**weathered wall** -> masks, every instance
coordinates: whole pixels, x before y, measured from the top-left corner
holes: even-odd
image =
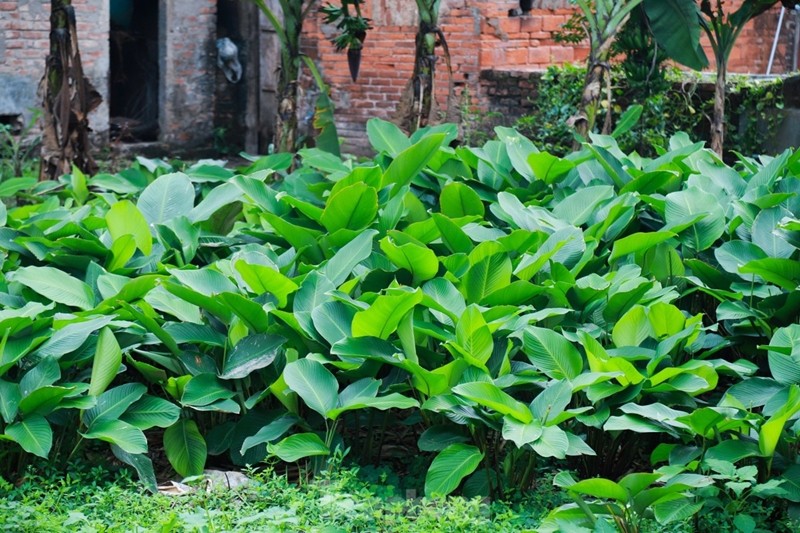
[[[213,136],[215,75],[216,0],[161,0],[159,13],[161,72],[161,81],[159,95],[161,140],[167,144],[184,148],[210,145]]]
[[[589,50],[586,44],[574,46],[557,43],[553,36],[574,11],[568,0],[535,0],[532,11],[526,16],[509,16],[509,11],[519,6],[517,0],[442,0],[440,25],[448,41],[454,70],[455,107],[476,106],[488,110],[490,98],[502,97],[509,112],[524,111],[529,93],[528,82],[519,80],[521,71],[541,70],[550,65],[584,61]],[[354,83],[350,80],[345,54],[335,52],[328,40],[337,30],[321,23],[319,16],[310,20],[306,27],[306,51],[316,57],[327,82],[331,85],[339,131],[347,149],[363,154],[369,150],[364,132],[366,119],[375,116],[391,120],[412,71],[416,22],[416,4],[407,0],[366,0],[365,16],[372,17],[374,27],[364,43],[359,81]],[[780,8],[775,8],[749,24],[743,32],[730,59],[730,72],[765,73]],[[788,63],[791,18],[788,16],[772,72],[783,73]],[[441,57],[437,64],[439,83],[437,94],[443,117],[447,83],[445,63]],[[503,88],[500,79],[511,75],[511,86]],[[743,0],[731,0],[726,7],[732,9]]]
[[[49,49],[49,25],[50,3],[42,0],[0,1],[0,115],[23,115],[26,121],[30,119],[31,109],[40,106],[37,88],[44,71],[45,59]],[[90,115],[90,125],[96,132],[105,132],[108,128],[107,88],[109,64],[108,42],[109,20],[108,3],[94,0],[73,0],[76,16],[80,51],[85,73],[104,98],[104,103]]]

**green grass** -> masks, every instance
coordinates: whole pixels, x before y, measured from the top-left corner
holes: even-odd
[[[354,531],[429,532],[454,532],[519,531],[532,530],[559,496],[548,484],[535,497],[514,504],[504,503],[485,504],[478,499],[450,498],[445,500],[407,499],[399,494],[401,490],[389,484],[391,477],[376,475],[372,481],[364,479],[356,468],[344,468],[335,472],[324,472],[313,481],[296,484],[289,483],[285,477],[271,470],[251,474],[253,482],[242,489],[205,491],[201,489],[191,494],[175,496],[149,494],[124,470],[112,473],[99,467],[89,468],[72,468],[65,474],[52,471],[37,474],[29,473],[17,486],[0,480],[0,530],[19,532],[53,532],[72,531],[95,532],[145,531],[164,532],[287,531],[349,532]]]

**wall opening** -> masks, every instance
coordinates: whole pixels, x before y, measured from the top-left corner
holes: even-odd
[[[126,142],[144,142],[157,140],[159,132],[159,4],[158,0],[110,0],[110,72],[109,91],[110,133],[111,139]]]

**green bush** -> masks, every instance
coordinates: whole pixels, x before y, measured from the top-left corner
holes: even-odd
[[[638,104],[643,105],[643,113],[637,125],[617,140],[623,152],[634,151],[649,158],[668,148],[668,141],[676,132],[687,132],[698,139],[708,139],[709,117],[713,108],[713,91],[704,88],[700,76],[675,69],[665,71],[665,83],[653,85],[651,91],[644,91],[640,83],[631,83],[618,67],[612,70],[613,97],[612,112],[615,123],[628,106]],[[542,74],[532,106],[533,112],[517,121],[514,127],[533,141],[541,149],[562,156],[571,152],[573,143],[573,130],[566,122],[576,114],[585,74],[585,67],[567,65],[562,67],[551,66]],[[779,118],[777,111],[783,108],[782,79],[754,80],[744,76],[731,76],[728,95],[728,133],[726,150],[752,156],[763,153],[765,144],[774,132]]]
[[[613,136],[602,136],[564,159],[538,150],[532,141],[506,127],[481,147],[449,147],[458,132],[453,124],[424,129],[409,138],[390,123],[372,120],[367,133],[378,155],[370,160],[343,159],[316,149],[302,150],[296,171],[289,154],[270,155],[234,171],[205,160],[179,171],[163,161],[142,159],[121,174],[69,175],[59,183],[19,184],[30,203],[0,212],[2,358],[0,362],[1,465],[13,476],[32,454],[59,462],[104,445],[154,489],[153,448],[160,449],[179,476],[198,475],[208,463],[256,464],[267,459],[300,464],[315,473],[346,452],[364,462],[423,462],[423,494],[501,497],[535,487],[544,474],[570,469],[575,477],[558,474],[553,479],[588,507],[559,508],[554,519],[656,521],[665,526],[689,519],[705,505],[731,509],[728,483],[747,483],[747,493],[800,502],[796,446],[800,413],[799,317],[800,152],[739,160],[731,167],[683,133],[669,138],[668,150],[654,159],[623,151]],[[622,121],[632,127],[637,107]]]

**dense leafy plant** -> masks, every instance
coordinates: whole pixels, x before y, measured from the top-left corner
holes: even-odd
[[[800,470],[796,463],[797,420],[800,415],[800,363],[796,360],[800,152],[753,159],[742,156],[733,168],[684,134],[671,137],[668,150],[652,159],[622,152],[614,136],[593,135],[581,151],[562,159],[540,150],[528,139],[506,127],[481,147],[449,147],[458,132],[453,124],[422,129],[408,137],[390,123],[372,120],[367,133],[378,155],[372,160],[343,159],[315,148],[301,151],[302,166],[291,172],[292,156],[280,154],[257,159],[234,171],[207,160],[178,171],[164,161],[140,159],[131,170],[87,178],[77,171],[58,182],[34,185],[27,204],[4,210],[0,235],[3,265],[0,374],[3,453],[17,459],[22,452],[62,457],[89,441],[108,441],[114,454],[154,485],[146,437],[162,446],[172,467],[182,476],[200,474],[211,455],[244,466],[272,457],[322,468],[321,458],[359,449],[364,460],[378,459],[386,446],[411,446],[434,455],[423,481],[426,495],[497,495],[531,486],[543,468],[569,467],[581,478],[604,477],[607,482],[556,480],[573,493],[598,498],[595,484],[629,486],[666,500],[611,494],[611,523],[639,524],[641,519],[688,516],[713,498],[695,499],[702,484],[727,490],[712,461],[726,461],[739,469],[755,463],[761,476],[779,479],[774,494],[794,503]],[[599,521],[599,507],[585,499],[580,520]],[[633,107],[613,134],[621,136],[643,110]],[[624,474],[659,467],[631,480]]]
[[[676,132],[685,131],[701,139],[708,139],[708,119],[713,109],[713,101],[701,78],[667,69],[665,73],[665,85],[652,85],[646,97],[640,82],[631,82],[626,74],[618,70],[612,70],[613,99],[612,112],[615,122],[628,104],[637,103],[643,105],[643,112],[637,124],[617,139],[623,152],[635,151],[642,155],[651,157],[668,148],[668,141]],[[573,134],[566,121],[576,113],[584,72],[582,68],[568,65],[561,67],[549,67],[540,78],[531,114],[519,119],[514,126],[545,151],[564,156],[572,150]],[[731,76],[731,85],[727,93],[729,113],[737,127],[728,129],[727,156],[736,152],[750,156],[762,153],[775,130],[783,104],[783,82],[779,79],[768,81]]]

